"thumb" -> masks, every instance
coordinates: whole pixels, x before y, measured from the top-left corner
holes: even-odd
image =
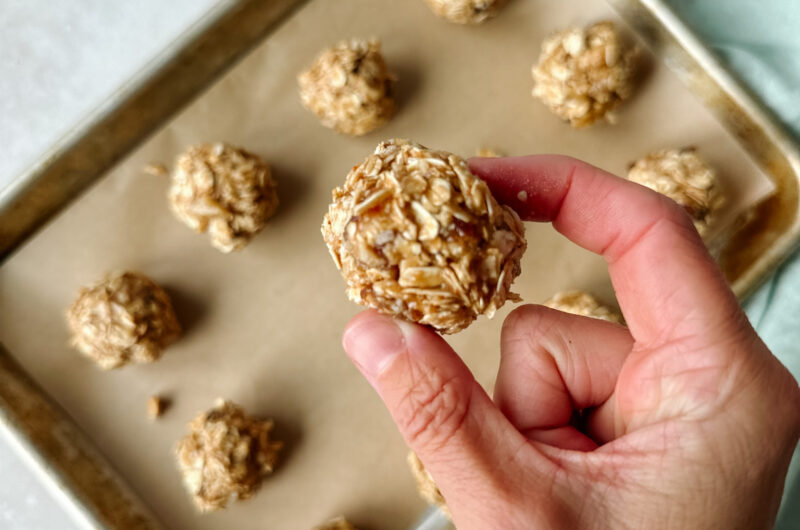
[[[444,340],[430,329],[390,318],[373,311],[366,311],[353,319],[346,328],[343,339],[344,347],[351,359],[380,395],[407,443],[418,456],[435,480],[458,522],[460,509],[495,511],[485,502],[496,502],[497,491],[507,490],[512,483],[519,480],[519,468],[514,473],[504,466],[518,466],[520,453],[533,452],[540,469],[551,464],[528,443],[495,406],[461,360]],[[474,502],[475,498],[481,498],[481,507]],[[469,517],[481,517],[473,512]]]

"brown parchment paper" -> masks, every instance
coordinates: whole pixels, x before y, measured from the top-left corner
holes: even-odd
[[[636,98],[620,110],[620,124],[573,131],[531,98],[531,67],[543,38],[554,29],[613,16],[609,6],[593,0],[561,2],[513,0],[498,18],[480,27],[454,26],[434,17],[420,0],[318,0],[310,2],[239,64],[18,251],[0,270],[0,338],[21,364],[70,414],[169,527],[177,529],[304,529],[340,513],[367,529],[400,529],[412,523],[423,509],[405,462],[405,445],[375,394],[346,359],[339,342],[343,325],[360,309],[346,300],[342,283],[318,232],[333,187],[384,138],[407,137],[430,146],[471,156],[478,147],[492,147],[508,154],[567,153],[621,174],[631,161],[657,147],[693,145],[720,171],[728,196],[727,220],[769,191],[771,186],[730,137],[657,60]],[[140,171],[150,161],[170,162],[188,143],[225,140],[261,154],[273,166],[282,200],[278,215],[244,252],[224,256],[172,217],[165,199],[167,180]],[[79,288],[113,269],[140,269],[168,288],[187,333],[155,364],[102,372],[68,347],[63,312]],[[190,419],[220,396],[242,403],[250,413],[277,419],[277,435],[288,443],[281,464],[255,497],[216,514],[197,515],[183,490],[171,451]],[[398,114],[387,126],[363,138],[347,138],[324,128],[298,102],[295,77],[323,47],[350,36],[380,36],[388,64],[397,74]],[[529,245],[515,289],[527,302],[541,302],[556,290],[586,288],[613,302],[604,261],[568,243],[548,225],[527,225]],[[498,361],[499,329],[509,305],[491,321],[483,318],[450,340],[486,387],[491,388]],[[156,422],[147,421],[144,403],[154,392],[173,398],[173,406]]]

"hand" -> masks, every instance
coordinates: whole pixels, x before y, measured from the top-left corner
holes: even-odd
[[[515,208],[524,220],[548,221],[571,241],[604,257],[629,328],[532,305],[516,308],[504,322],[501,340],[501,362],[492,400],[445,341],[429,329],[367,311],[352,319],[342,338],[347,353],[382,397],[404,438],[432,474],[460,529],[603,528],[772,528],[789,462],[800,433],[800,390],[794,379],[758,338],[686,214],[675,203],[647,189],[567,157],[533,156],[516,158],[470,160],[471,170],[489,184],[498,200]],[[524,189],[527,201],[517,198]]]

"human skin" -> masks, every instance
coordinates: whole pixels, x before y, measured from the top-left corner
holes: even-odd
[[[381,397],[410,448],[415,451],[437,483],[459,529],[640,528],[745,529],[772,528],[790,459],[800,434],[800,390],[795,380],[757,336],[685,212],[675,203],[647,189],[570,158],[558,156],[470,159],[471,170],[488,183],[497,200],[514,208],[524,220],[548,222],[575,243],[604,257],[628,327],[532,305],[517,307],[504,321],[500,344],[501,360],[493,397],[489,397],[449,345],[431,330],[367,310],[348,323],[342,339],[346,352]]]

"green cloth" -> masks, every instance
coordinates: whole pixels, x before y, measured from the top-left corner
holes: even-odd
[[[677,13],[694,31],[738,76],[774,113],[800,140],[800,33],[800,3],[796,0],[667,0]]]
[[[800,253],[796,252],[746,304],[745,308],[753,325],[772,351],[797,379],[800,375],[800,327],[797,322],[800,311]],[[776,528],[781,530],[800,529],[800,446],[797,446],[787,477],[783,500]]]
[[[800,0],[668,0],[678,14],[695,32],[775,114],[793,134],[800,141],[800,12]],[[746,304],[745,308],[754,327],[773,352],[796,377],[800,378],[800,254],[796,252]],[[787,480],[783,501],[776,528],[786,530],[800,528],[800,445],[796,450]]]

